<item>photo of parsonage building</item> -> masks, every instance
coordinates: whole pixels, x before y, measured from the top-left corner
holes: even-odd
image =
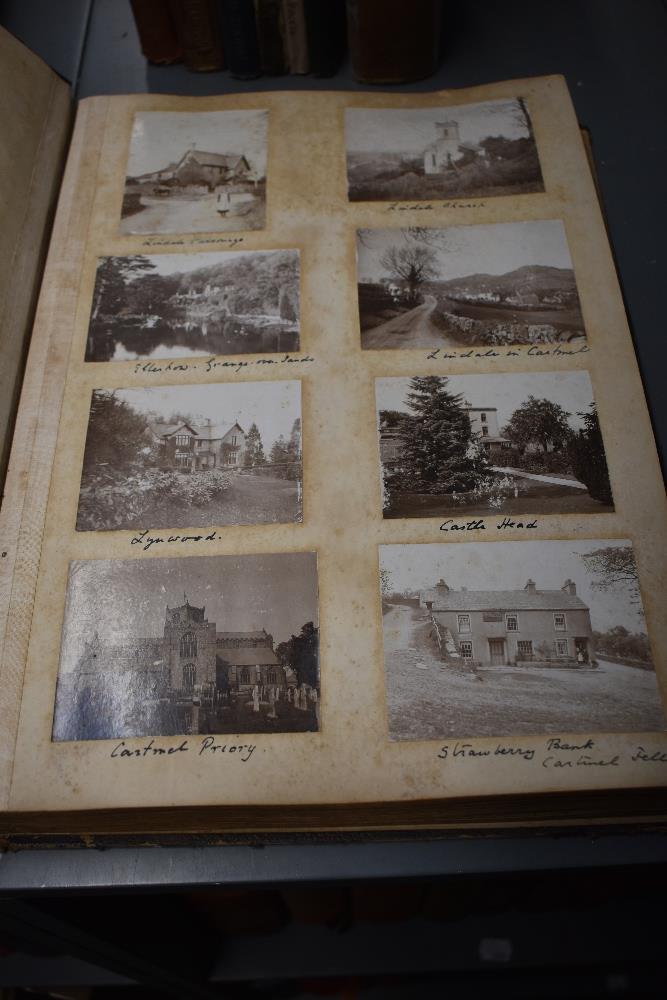
[[[593,634],[589,608],[577,594],[575,583],[568,578],[560,590],[540,590],[531,578],[522,590],[454,590],[442,578],[434,587],[419,593],[419,604],[429,612],[433,628],[432,635],[444,662],[451,665],[465,666],[524,665],[536,663],[575,667],[595,664],[592,642]]]

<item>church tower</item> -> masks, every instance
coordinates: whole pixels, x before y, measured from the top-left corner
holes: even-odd
[[[207,620],[205,616],[205,607],[192,606],[184,593],[184,604],[178,607],[166,609],[164,630],[165,656],[169,671],[169,685],[172,690],[182,690],[186,695],[207,684],[216,682],[216,624]]]
[[[424,169],[426,174],[443,173],[459,155],[460,142],[458,121],[448,120],[435,123],[436,139],[424,152]]]

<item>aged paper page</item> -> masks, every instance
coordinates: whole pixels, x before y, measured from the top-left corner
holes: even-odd
[[[50,329],[55,379],[64,378],[62,405],[54,389],[44,415],[41,497],[52,466],[10,799],[11,811],[384,802],[658,785],[665,779],[665,500],[646,404],[590,171],[564,81],[553,77],[436,94],[262,94],[194,99],[146,96],[82,102],[64,194],[80,176],[79,198],[62,206],[57,260],[48,267],[40,329]],[[449,421],[465,442],[443,480],[442,464],[429,476],[421,445]],[[520,443],[531,398],[556,422],[546,443]],[[594,486],[580,454],[602,429],[607,484]],[[608,652],[619,627],[636,638],[636,667]],[[603,574],[622,553],[633,579],[616,584]],[[137,428],[138,437],[121,483],[114,469]],[[147,483],[171,490],[169,503],[151,507]],[[506,289],[492,275],[515,275]],[[319,634],[319,677],[312,671]],[[35,583],[35,562],[21,579]],[[14,657],[26,653],[17,634]]]

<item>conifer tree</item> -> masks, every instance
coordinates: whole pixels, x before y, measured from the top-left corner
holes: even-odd
[[[256,423],[253,422],[250,427],[246,436],[244,459],[244,467],[251,467],[265,464],[266,460],[260,433]]]
[[[447,391],[447,377],[429,376],[411,378],[407,401],[413,415],[402,426],[403,450],[403,462],[407,475],[417,483],[425,486],[435,484],[444,492],[469,490],[474,487],[478,478],[485,470],[487,463],[474,437],[468,414],[462,403],[462,396]]]

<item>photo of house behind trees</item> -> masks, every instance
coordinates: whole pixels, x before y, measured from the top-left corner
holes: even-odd
[[[76,526],[78,530],[139,529],[296,522],[302,520],[302,474],[300,381],[194,385],[92,391]]]
[[[128,158],[121,214],[120,233],[139,234],[215,232],[262,229],[265,224],[265,204],[268,112],[259,110],[243,111],[193,112],[144,111],[135,113]]]
[[[461,106],[414,109],[348,108],[345,115],[348,191],[350,201],[387,201],[452,199],[543,192],[544,186],[532,124],[525,99],[519,99],[497,100]]]
[[[395,740],[438,739],[529,734],[663,731],[667,726],[663,704],[655,673],[642,605],[637,567],[629,540],[567,539],[556,541],[397,545],[380,546],[380,585],[382,600],[384,657],[390,736]]]
[[[524,515],[610,512],[614,507],[603,441],[588,372],[571,372],[399,377],[376,379],[379,442],[383,484],[383,514],[385,518],[503,514]]]
[[[146,255],[101,258],[97,268],[85,357],[87,361],[131,360],[143,358],[206,356],[222,354],[292,352],[300,349],[300,281],[299,252],[295,250]]]
[[[53,730],[53,740],[88,740],[130,737],[318,731],[319,727],[319,639],[317,561],[315,552],[138,560],[84,560],[70,563]],[[238,755],[248,760],[249,744],[240,738],[230,745]]]
[[[559,219],[439,228],[360,230],[357,235],[357,271],[361,341],[363,349],[442,348],[585,342],[585,330],[564,225]]]

